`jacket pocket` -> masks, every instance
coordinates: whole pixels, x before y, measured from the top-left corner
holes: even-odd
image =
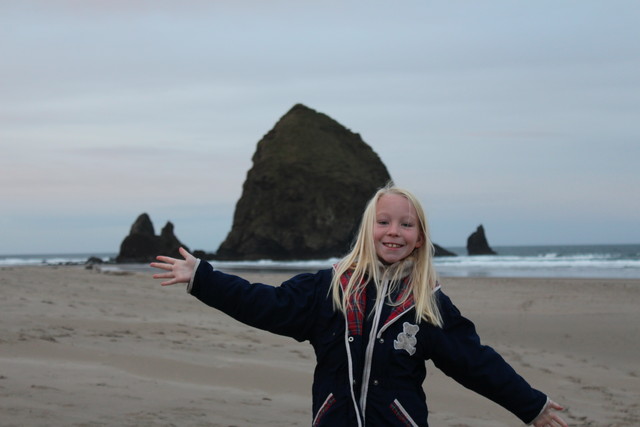
[[[324,416],[337,400],[335,398],[332,392],[327,397],[322,405],[319,409],[314,418],[312,424],[313,427],[318,426],[322,420]]]
[[[419,427],[400,403],[396,398],[391,404],[390,407],[392,411],[399,421],[401,421],[405,426],[414,427]]]

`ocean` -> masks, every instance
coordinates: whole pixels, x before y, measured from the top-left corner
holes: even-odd
[[[460,256],[435,258],[435,265],[438,272],[442,277],[527,277],[538,278],[551,277],[574,278],[605,278],[640,279],[640,244],[613,245],[493,246],[498,255],[487,256],[467,256],[465,247],[446,247]],[[0,255],[0,267],[24,265],[49,265],[84,264],[89,257],[94,256],[107,262],[115,258],[116,253],[76,253],[65,254]],[[337,259],[308,261],[278,261],[212,262],[216,267],[230,271],[244,269],[279,271],[314,271],[331,266]],[[141,271],[152,270],[144,264],[109,265],[104,268]]]

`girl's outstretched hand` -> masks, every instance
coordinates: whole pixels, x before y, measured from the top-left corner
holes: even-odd
[[[158,273],[153,275],[153,279],[170,279],[160,283],[163,286],[171,285],[179,283],[189,283],[193,275],[197,259],[183,248],[179,248],[180,254],[185,258],[182,260],[165,256],[157,256],[157,260],[162,262],[152,262],[149,266],[168,271],[165,273]]]
[[[567,423],[557,414],[554,412],[563,410],[564,408],[555,402],[550,399],[540,415],[534,419],[531,425],[535,427],[568,427]]]

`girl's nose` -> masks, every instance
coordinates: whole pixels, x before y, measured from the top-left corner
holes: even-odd
[[[394,236],[398,236],[398,226],[399,225],[391,223],[389,227],[387,233],[388,234]]]

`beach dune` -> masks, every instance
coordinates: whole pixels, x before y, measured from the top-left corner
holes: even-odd
[[[210,308],[185,293],[184,286],[162,287],[146,273],[107,272],[75,266],[0,267],[0,425],[5,426],[306,426],[311,424],[311,388],[314,358],[310,345],[247,327]],[[474,321],[484,342],[496,348],[530,383],[566,406],[565,417],[573,426],[640,426],[640,280],[441,278],[445,290],[465,315]],[[495,404],[467,390],[445,376],[431,364],[425,384],[432,426],[520,426],[520,420]],[[253,281],[277,284],[289,277],[289,273],[247,272],[241,275]]]

